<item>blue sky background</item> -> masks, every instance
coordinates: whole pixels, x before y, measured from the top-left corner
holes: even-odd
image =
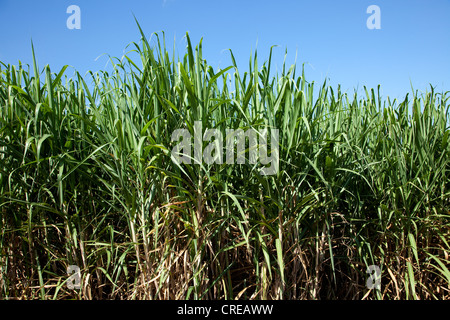
[[[203,37],[203,55],[214,68],[224,68],[232,63],[227,49],[232,49],[241,69],[246,69],[251,52],[257,48],[260,65],[267,58],[271,45],[278,45],[273,54],[273,66],[280,71],[287,48],[287,64],[292,64],[297,53],[298,72],[304,62],[307,80],[322,83],[327,77],[334,87],[340,82],[343,90],[353,94],[355,88],[382,86],[382,97],[402,98],[407,92],[411,92],[411,82],[415,89],[422,91],[428,90],[430,82],[439,91],[450,91],[450,0],[373,0],[319,1],[283,0],[270,1],[238,0],[225,1],[205,0],[89,0],[56,0],[46,1],[0,0],[0,61],[11,64],[24,63],[32,64],[31,38],[34,44],[38,62],[41,69],[48,63],[55,73],[65,64],[72,66],[82,74],[89,70],[96,71],[107,68],[108,57],[101,54],[122,57],[128,43],[140,41],[140,35],[132,14],[137,18],[148,37],[154,32],[164,31],[169,44],[175,43],[180,57],[184,54],[185,42],[184,36],[187,30],[194,45]],[[81,8],[81,30],[71,30],[66,27],[66,21],[70,15],[65,11],[73,3]],[[381,30],[369,30],[366,26],[366,21],[370,15],[366,11],[367,7],[373,4],[381,8]],[[73,74],[73,69],[65,72],[69,75]]]

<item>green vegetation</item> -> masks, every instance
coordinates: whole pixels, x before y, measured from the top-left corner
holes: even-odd
[[[78,73],[71,79],[66,76],[66,66],[56,74],[47,66],[41,71],[35,61],[31,71],[23,66],[1,64],[0,71],[0,297],[28,299],[438,299],[450,299],[450,279],[450,188],[449,93],[407,94],[403,101],[381,100],[379,90],[366,89],[364,96],[350,95],[325,83],[317,89],[297,72],[296,65],[283,69],[281,74],[271,75],[271,57],[260,67],[256,53],[250,58],[248,73],[240,74],[230,50],[232,66],[217,72],[203,59],[201,41],[194,49],[187,34],[187,49],[182,60],[167,52],[163,37],[155,34],[151,43],[142,33],[142,42],[131,44],[142,60],[134,61],[127,54],[121,59],[110,58],[115,71],[92,73],[83,79]],[[171,134],[175,129],[186,128],[193,134],[193,123],[202,120],[203,128],[234,129],[279,128],[279,173],[262,177],[258,171],[260,164],[176,164],[171,159]],[[378,265],[381,269],[381,290],[369,290],[366,286],[368,265]],[[67,288],[68,265],[79,265],[82,274],[81,289],[71,290]]]

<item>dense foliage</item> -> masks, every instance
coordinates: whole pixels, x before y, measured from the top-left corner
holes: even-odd
[[[68,299],[234,299],[448,299],[450,287],[449,259],[450,219],[449,94],[434,92],[407,94],[403,101],[382,99],[378,89],[366,89],[364,95],[348,94],[324,84],[318,88],[298,74],[295,65],[271,76],[271,57],[259,67],[256,52],[250,59],[248,72],[240,74],[231,51],[231,67],[216,71],[203,59],[201,42],[194,48],[186,34],[187,48],[182,60],[167,52],[163,37],[155,33],[148,41],[142,33],[142,43],[131,43],[142,61],[134,61],[129,54],[120,59],[111,58],[113,72],[99,72],[67,78],[65,67],[55,75],[48,65],[41,71],[35,61],[31,71],[22,65],[0,65],[0,298]],[[206,128],[228,129],[279,128],[279,172],[274,175],[259,175],[260,164],[177,164],[171,160],[172,131],[186,127],[191,133],[197,119]],[[381,290],[366,288],[369,264],[381,267]],[[67,286],[69,264],[81,268],[81,289],[70,290]]]

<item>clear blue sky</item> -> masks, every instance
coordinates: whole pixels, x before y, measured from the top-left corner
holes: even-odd
[[[121,57],[129,42],[139,42],[140,36],[132,14],[136,16],[147,35],[162,30],[166,33],[166,40],[171,44],[175,41],[180,56],[184,51],[185,43],[184,34],[188,31],[194,44],[203,38],[204,56],[214,68],[230,66],[229,54],[226,49],[232,49],[240,67],[247,68],[250,53],[257,47],[260,62],[267,58],[270,47],[275,44],[273,65],[281,68],[287,47],[289,64],[293,63],[296,55],[299,66],[305,62],[306,79],[322,83],[325,78],[330,78],[332,85],[341,84],[343,89],[352,94],[354,88],[365,86],[374,87],[381,83],[383,97],[402,97],[411,90],[411,81],[415,89],[426,91],[432,83],[440,91],[450,90],[450,0],[385,0],[324,1],[278,0],[274,1],[252,0],[217,1],[213,0],[89,0],[58,0],[44,1],[0,0],[0,62],[16,64],[20,61],[31,64],[31,38],[34,44],[40,68],[49,63],[54,73],[67,63],[84,75],[87,70],[97,71],[105,68],[108,59],[105,55],[96,60],[102,54]],[[70,30],[65,26],[70,14],[66,13],[67,7],[73,4],[81,8],[81,30]],[[381,11],[381,29],[369,30],[365,24],[370,15],[365,10],[372,4],[379,6]]]

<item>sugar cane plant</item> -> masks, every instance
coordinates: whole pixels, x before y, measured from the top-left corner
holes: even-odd
[[[306,80],[304,70],[292,65],[275,74],[271,68],[271,50],[268,60],[259,65],[257,53],[252,54],[246,71],[241,73],[230,49],[230,67],[216,70],[203,59],[201,41],[194,47],[186,33],[186,50],[181,58],[167,50],[163,33],[147,38],[139,27],[142,36],[121,59],[111,57],[112,71],[102,71],[68,77],[67,65],[55,73],[48,65],[40,69],[33,53],[33,66],[0,64],[0,297],[26,299],[440,299],[450,299],[450,161],[449,92],[436,92],[432,85],[426,93],[410,92],[400,101],[381,98],[380,87],[350,94],[324,83],[320,86]],[[226,129],[259,130],[273,128],[279,129],[279,169],[274,175],[261,175],[262,164],[248,161],[250,148],[246,148],[245,163],[174,162],[172,151],[177,142],[171,138],[176,129],[186,129],[194,137],[195,121],[200,121],[203,128],[216,128],[226,137]],[[382,283],[377,290],[366,287],[369,265],[380,266]],[[81,272],[80,289],[68,289],[67,267],[77,265]]]

